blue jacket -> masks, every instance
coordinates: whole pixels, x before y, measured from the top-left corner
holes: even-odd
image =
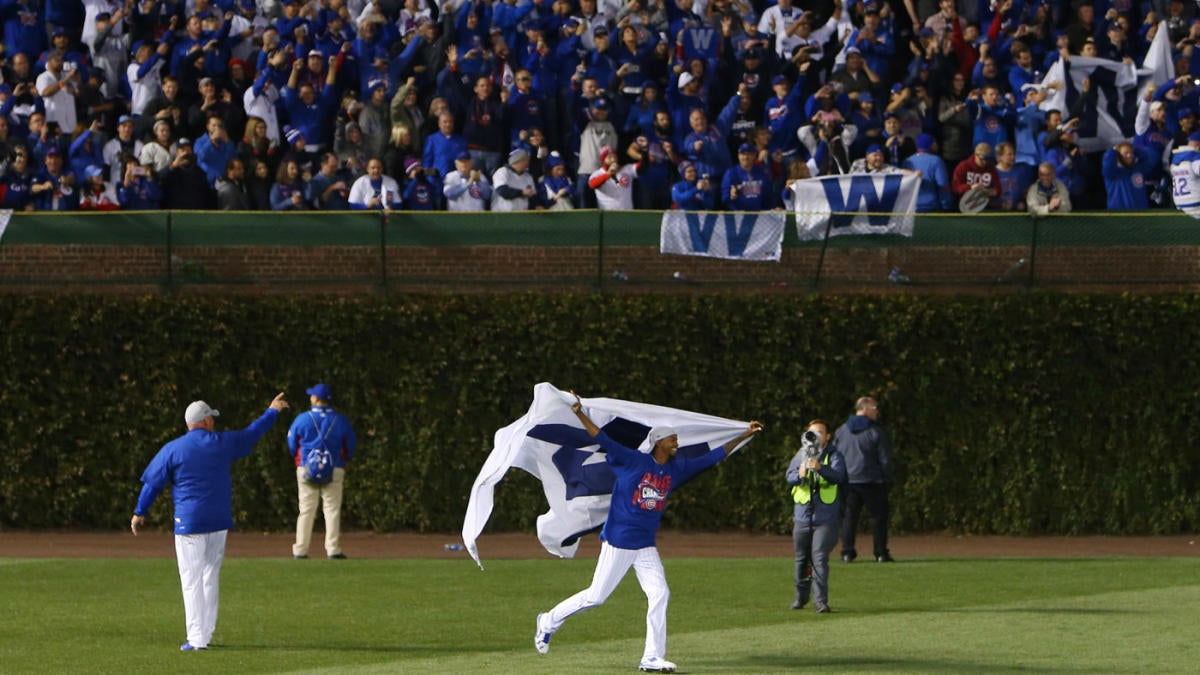
[[[335,411],[332,406],[313,406],[310,411],[297,416],[288,431],[287,440],[288,450],[298,467],[302,463],[304,453],[299,452],[321,447],[321,439],[324,439],[324,446],[333,456],[334,466],[344,468],[355,452],[356,444],[356,435],[350,423],[345,416]]]
[[[224,175],[227,162],[238,155],[236,145],[232,140],[227,140],[218,145],[213,143],[209,135],[205,133],[194,142],[194,149],[197,165],[204,170],[210,186],[215,185],[215,181]]]
[[[250,455],[254,445],[274,423],[278,415],[274,409],[268,409],[245,430],[218,432],[210,432],[203,429],[192,429],[182,436],[165,444],[146,468],[141,478],[143,485],[134,513],[144,516],[163,489],[171,484],[174,503],[174,533],[178,535],[209,533],[229,529],[233,526],[231,466],[234,460]]]
[[[750,172],[746,172],[738,163],[724,173],[721,188],[721,198],[726,210],[739,211],[764,211],[775,207],[776,191],[772,189],[771,181],[765,170],[760,166],[753,166]],[[736,198],[730,198],[730,186],[738,186]]]
[[[923,213],[953,210],[953,196],[951,190],[951,180],[943,159],[932,153],[919,151],[903,161],[903,168],[922,172],[916,208],[918,213]]]
[[[728,455],[722,446],[693,459],[672,458],[664,464],[658,464],[652,455],[625,447],[602,432],[595,439],[606,452],[606,462],[616,475],[607,519],[601,533],[601,540],[615,547],[633,550],[654,546],[656,534],[670,493],[681,484],[724,459]]]
[[[467,151],[467,142],[463,136],[456,134],[447,137],[438,131],[428,136],[424,144],[422,162],[425,167],[437,170],[442,177],[455,170],[455,160],[460,153]]]
[[[798,522],[809,523],[815,527],[839,522],[842,497],[842,488],[847,482],[847,474],[844,457],[832,443],[824,448],[820,455],[821,467],[817,473],[827,481],[839,485],[837,499],[831,504],[824,503],[819,497],[818,485],[810,484],[810,498],[807,504],[794,503],[793,519]],[[798,451],[791,461],[786,473],[787,483],[793,487],[806,482],[808,477],[801,479],[799,473],[800,464],[804,455]]]
[[[1153,170],[1156,158],[1152,152],[1145,148],[1136,148],[1134,165],[1128,168],[1121,166],[1118,161],[1118,152],[1111,148],[1105,152],[1102,163],[1102,169],[1107,195],[1107,209],[1112,210],[1143,210],[1148,208],[1148,197],[1146,191],[1146,177]]]
[[[332,140],[331,120],[335,117],[337,98],[334,86],[326,84],[320,91],[315,92],[314,102],[310,105],[306,105],[297,91],[285,86],[282,90],[282,99],[292,126],[300,131],[307,142],[312,145],[321,144],[328,145]]]
[[[891,449],[890,442],[884,430],[869,417],[861,415],[852,415],[834,434],[833,443],[841,453],[846,463],[847,482],[851,484],[860,483],[890,483],[892,479],[892,471],[890,459]]]

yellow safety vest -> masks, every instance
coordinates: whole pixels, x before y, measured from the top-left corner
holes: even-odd
[[[818,498],[821,503],[831,505],[836,503],[838,495],[838,485],[828,481],[818,473]],[[795,504],[808,504],[811,497],[811,490],[806,478],[801,484],[792,487],[792,494]],[[824,466],[829,466],[832,453],[827,452],[823,461]]]

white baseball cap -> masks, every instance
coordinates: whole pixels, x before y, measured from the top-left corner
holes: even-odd
[[[204,401],[195,401],[189,404],[185,412],[185,421],[188,425],[201,423],[206,417],[216,417],[220,415],[219,411],[212,408]]]
[[[648,435],[647,439],[652,450],[659,440],[672,436],[677,436],[677,432],[673,427],[667,426],[656,426],[651,429]]]

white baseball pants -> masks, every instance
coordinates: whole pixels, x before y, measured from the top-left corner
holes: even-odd
[[[293,546],[293,555],[306,556],[309,552],[318,503],[322,505],[325,527],[325,547],[328,557],[342,553],[340,545],[340,510],[342,505],[345,468],[334,468],[332,480],[325,485],[314,484],[304,480],[304,467],[297,467],[298,499],[299,512],[296,528],[296,541]]]
[[[647,633],[643,660],[654,658],[665,658],[667,633],[666,624],[669,593],[661,560],[656,548],[652,546],[635,550],[618,548],[603,542],[591,586],[562,601],[549,612],[550,632],[556,632],[570,616],[602,605],[617,587],[629,569],[633,567],[640,585],[647,598],[648,604],[646,623]]]
[[[211,640],[217,622],[219,599],[219,577],[226,547],[227,529],[210,533],[183,535],[175,535],[175,544],[184,604],[187,640],[193,647],[206,648]]]

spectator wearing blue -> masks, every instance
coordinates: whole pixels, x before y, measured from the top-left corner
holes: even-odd
[[[293,62],[292,71],[287,84],[282,91],[282,99],[290,121],[291,126],[299,130],[306,140],[306,147],[309,152],[317,152],[329,148],[332,141],[332,128],[330,124],[334,121],[337,102],[337,96],[334,86],[337,76],[336,57],[331,57],[325,85],[318,94],[311,85],[300,85],[298,92],[296,86],[303,63],[298,59]]]
[[[924,213],[944,211],[952,211],[954,207],[950,176],[943,159],[936,154],[936,142],[933,136],[923,132],[916,139],[916,153],[904,160],[902,168],[920,173],[920,184],[916,208],[918,213]]]
[[[1043,128],[1045,116],[1040,107],[1046,97],[1047,90],[1059,87],[1059,83],[1050,83],[1045,87],[1032,87],[1024,91],[1023,96],[1024,104],[1016,110],[1014,132],[1017,164],[1028,166],[1031,172],[1041,162],[1043,147],[1038,141],[1039,135]]]
[[[404,210],[413,211],[430,211],[439,209],[442,188],[440,181],[428,175],[418,158],[412,157],[405,162],[406,181],[402,190],[403,198],[402,202]]]
[[[1153,168],[1158,159],[1149,148],[1135,149],[1132,143],[1123,142],[1104,152],[1102,163],[1102,170],[1106,189],[1108,210],[1143,210],[1149,207],[1146,189],[1146,177]]]
[[[714,123],[710,124],[704,111],[699,109],[693,109],[689,118],[690,133],[685,137],[681,151],[684,157],[695,163],[705,164],[711,169],[714,175],[723,176],[725,171],[732,165],[728,146],[725,139],[728,135],[742,97],[736,94],[730,99]]]
[[[681,179],[671,187],[671,196],[675,209],[687,211],[710,211],[715,209],[716,200],[709,176],[698,177],[698,171],[694,163],[685,160],[680,163],[679,168]]]
[[[319,171],[315,173],[309,182],[306,197],[314,209],[319,210],[340,211],[349,209],[348,197],[351,179],[347,172],[340,170],[340,164],[337,154],[330,152],[325,152],[322,156]]]
[[[533,76],[529,70],[522,68],[515,73],[514,85],[505,104],[507,117],[510,123],[510,143],[514,144],[523,139],[520,132],[529,132],[532,128],[546,129],[546,103],[542,95],[533,87]]]
[[[1026,95],[1025,85],[1040,84],[1037,80],[1040,75],[1033,69],[1033,57],[1031,49],[1022,43],[1015,43],[1020,46],[1014,47],[1013,61],[1008,70],[1009,90],[1020,100],[1025,99]]]
[[[629,134],[639,134],[644,135],[653,133],[656,115],[660,112],[667,112],[669,120],[669,113],[661,98],[661,90],[657,83],[647,80],[639,96],[629,109],[623,131]]]
[[[204,47],[208,42],[203,34],[202,26],[200,17],[194,14],[186,18],[183,33],[171,47],[170,66],[170,74],[178,78],[197,60],[205,56]]]
[[[1087,160],[1085,154],[1078,144],[1077,131],[1079,124],[1079,117],[1064,122],[1051,129],[1052,117],[1047,117],[1047,130],[1044,142],[1046,148],[1045,161],[1054,165],[1056,178],[1066,186],[1071,197],[1076,198],[1085,194],[1088,188],[1086,176]]]
[[[47,22],[42,3],[37,0],[11,0],[0,4],[0,14],[4,27],[4,42],[10,55],[23,54],[32,61],[38,55],[45,51],[48,43],[46,32],[40,28]]]
[[[849,124],[853,125],[857,131],[857,135],[850,149],[852,159],[864,156],[867,146],[882,141],[883,137],[883,119],[876,106],[874,96],[869,92],[861,92],[858,96],[858,107],[849,116]]]
[[[542,178],[539,184],[539,193],[541,201],[548,210],[572,210],[574,206],[572,199],[574,192],[574,184],[566,173],[566,168],[562,158],[558,152],[552,152],[547,158],[545,163],[546,173]]]
[[[973,144],[986,143],[993,147],[1000,142],[1011,141],[1008,126],[1015,121],[1016,112],[1001,95],[999,89],[993,85],[984,86],[981,93],[973,93],[967,97],[967,111],[973,122]]]
[[[123,159],[122,164],[122,173],[123,179],[117,186],[117,192],[118,200],[123,210],[159,210],[162,199],[162,192],[160,186],[153,177],[153,172],[147,167],[141,167],[134,159]],[[180,139],[179,143],[191,143],[186,139]]]
[[[726,210],[755,212],[768,210],[776,206],[775,199],[776,193],[773,189],[771,179],[764,168],[756,164],[757,150],[753,144],[746,143],[739,146],[737,154],[737,164],[725,172],[722,181],[721,190],[722,200]]]
[[[803,97],[806,87],[806,79],[803,72],[800,81],[792,85],[784,75],[776,75],[770,83],[774,95],[767,100],[762,118],[771,133],[771,139],[767,148],[772,152],[779,150],[785,162],[796,153],[798,147],[797,132],[804,121],[804,102]],[[749,89],[741,89],[739,93],[749,95]]]
[[[1167,108],[1163,101],[1154,101],[1148,105],[1140,104],[1135,126],[1137,133],[1133,140],[1134,149],[1146,148],[1157,156],[1163,159],[1155,163],[1154,167],[1146,177],[1150,198],[1157,203],[1161,204],[1165,194],[1167,178],[1166,165],[1169,160],[1169,150],[1174,140],[1174,133],[1167,124]],[[1147,108],[1148,114],[1144,113]]]
[[[101,166],[105,164],[103,156],[103,147],[104,139],[100,120],[96,119],[91,122],[90,126],[82,131],[69,146],[68,154],[70,171],[77,176],[83,176],[89,166]]]
[[[650,133],[638,135],[628,147],[626,154],[640,164],[635,199],[635,208],[662,211],[670,208],[671,169],[677,165],[673,144],[670,140],[669,115],[664,109],[657,113],[658,125],[651,129]]]
[[[35,71],[41,71],[45,69],[48,55],[56,51],[62,55],[63,61],[63,68],[65,72],[79,71],[79,82],[85,82],[89,75],[90,55],[71,49],[71,39],[65,28],[60,27],[53,30],[51,38],[51,43],[47,51],[42,53],[34,66]]]
[[[3,208],[18,211],[34,211],[32,188],[33,177],[29,167],[29,151],[21,146],[14,151],[9,162],[7,169],[0,180],[0,204]]]
[[[1003,211],[1026,211],[1025,199],[1028,188],[1034,179],[1034,171],[1031,166],[1015,163],[1015,148],[1011,143],[1003,142],[996,146],[996,171],[999,176],[999,193],[991,203],[994,208]]]
[[[679,74],[675,87],[667,86],[667,107],[671,111],[673,128],[677,136],[676,140],[677,145],[681,145],[690,128],[691,111],[699,109],[707,114],[707,101],[699,97],[701,83],[691,72],[685,71]]]
[[[474,165],[486,175],[491,175],[501,165],[504,153],[510,146],[510,137],[508,127],[507,111],[494,93],[491,79],[486,76],[480,76],[475,80],[473,89],[474,95],[467,106],[462,135],[466,139],[468,151],[472,156]]]
[[[270,189],[270,203],[273,211],[309,210],[310,206],[306,200],[307,186],[301,175],[299,165],[293,160],[285,159],[278,167],[275,182]]]
[[[31,190],[34,197],[35,211],[72,211],[78,208],[78,181],[74,173],[64,169],[62,153],[56,148],[50,148],[47,152],[43,167],[35,173]]]
[[[309,27],[309,21],[304,17],[300,16],[300,3],[296,0],[282,0],[282,16],[277,19],[274,23],[275,28],[283,40],[289,40],[294,35],[297,28],[302,26],[307,30]]]
[[[210,187],[215,185],[216,180],[225,175],[225,168],[229,160],[238,155],[236,144],[231,141],[223,122],[219,117],[209,117],[206,125],[207,133],[199,138],[195,143],[194,148],[197,164],[204,172],[209,182]]]
[[[455,160],[459,155],[468,151],[466,139],[454,132],[455,122],[454,114],[445,112],[438,116],[438,131],[430,135],[426,138],[423,150],[423,164],[444,176],[455,168]]]
[[[890,61],[896,54],[895,41],[890,24],[885,24],[881,21],[879,5],[873,2],[865,6],[863,18],[863,26],[853,33],[846,43],[857,48],[871,71],[882,76],[890,71]]]

